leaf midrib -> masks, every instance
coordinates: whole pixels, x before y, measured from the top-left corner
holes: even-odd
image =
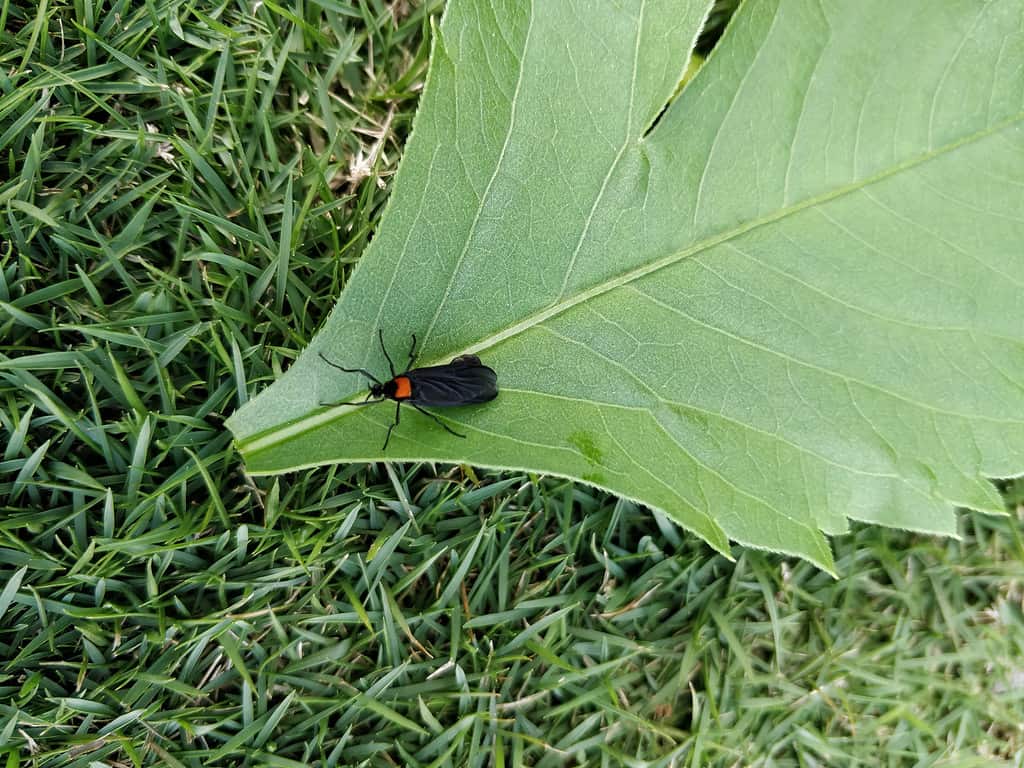
[[[687,247],[613,277],[540,310],[509,327],[459,351],[451,352],[443,359],[424,361],[424,365],[440,364],[451,357],[466,354],[479,354],[581,304],[753,231],[809,209],[862,190],[957,150],[962,147],[988,138],[1024,119],[1024,110],[981,130],[906,160],[876,173],[797,203],[698,241]],[[333,409],[297,420],[285,426],[239,442],[239,447],[247,453],[264,450],[320,425],[332,422],[354,408],[348,406],[339,406]],[[639,139],[638,146],[647,140]]]
[[[971,143],[985,139],[1024,119],[1024,111],[982,130],[897,164],[885,170],[781,209],[774,213],[743,223],[736,227],[708,237],[690,246],[611,278],[586,290],[555,303],[508,328],[467,347],[463,351],[451,354],[477,354],[521,333],[586,301],[623,286],[755,230],[806,210],[861,190],[944,155]]]

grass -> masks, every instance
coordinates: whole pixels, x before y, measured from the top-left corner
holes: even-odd
[[[221,420],[287,366],[324,318],[374,229],[425,75],[429,23],[440,5],[338,0],[151,0],[0,2],[0,494],[0,756],[12,766],[620,766],[1024,766],[1024,482],[1004,485],[1010,517],[963,516],[963,540],[953,542],[863,526],[835,542],[840,581],[801,563],[738,548],[733,564],[646,510],[562,481],[430,465],[338,466],[265,480],[246,476]]]

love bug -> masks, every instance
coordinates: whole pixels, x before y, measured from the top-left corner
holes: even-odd
[[[412,368],[417,342],[413,333],[407,371],[397,375],[393,362],[384,343],[382,330],[378,329],[378,334],[382,350],[388,363],[392,379],[383,382],[365,369],[344,367],[319,354],[325,363],[346,373],[360,373],[372,381],[366,400],[324,405],[369,405],[391,400],[396,402],[395,418],[387,432],[382,450],[386,450],[392,432],[400,421],[401,404],[405,403],[431,418],[452,435],[462,438],[467,437],[453,429],[423,407],[453,407],[483,403],[495,399],[498,393],[496,372],[482,363],[477,355],[461,355],[445,365]]]

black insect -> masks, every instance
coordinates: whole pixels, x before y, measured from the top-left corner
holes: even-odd
[[[416,368],[411,367],[415,358],[416,336],[412,334],[412,344],[409,354],[408,370],[396,375],[394,364],[384,344],[382,331],[378,330],[380,344],[388,363],[392,378],[384,383],[365,369],[358,368],[350,369],[333,362],[320,353],[320,357],[328,364],[342,371],[360,373],[373,382],[364,401],[330,404],[331,405],[367,405],[392,400],[396,402],[395,420],[388,430],[382,450],[386,450],[392,432],[399,423],[402,403],[406,403],[433,419],[448,432],[460,438],[467,437],[455,431],[423,407],[455,407],[488,402],[498,396],[496,371],[481,363],[476,355],[461,355],[445,365]]]

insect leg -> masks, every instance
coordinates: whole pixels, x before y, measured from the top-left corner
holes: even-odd
[[[338,364],[331,361],[324,356],[323,353],[318,353],[322,360],[333,367],[344,372],[353,372],[360,373],[372,381],[380,385],[382,382],[365,369],[359,368],[346,368]]]
[[[392,425],[389,426],[383,446],[382,451],[386,450],[392,431],[397,427],[400,421],[400,414],[401,402],[396,402],[396,409],[395,420]]]
[[[389,365],[389,368],[393,379],[397,376],[392,360],[384,344],[383,335],[382,329],[378,329],[379,338],[382,350]]]
[[[448,426],[439,418],[435,415],[417,405],[410,403],[415,409],[431,418],[447,431],[453,435],[465,439],[466,435],[457,432]]]
[[[329,406],[333,407],[345,405],[359,406],[376,404],[387,401],[385,398],[374,400],[368,399],[373,395],[370,395],[362,401],[343,401],[334,403],[320,402],[320,406]]]

